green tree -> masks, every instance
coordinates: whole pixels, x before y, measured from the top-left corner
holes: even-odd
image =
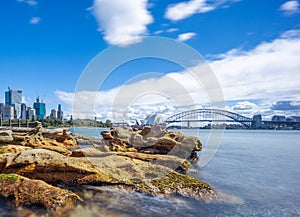
[[[112,127],[112,123],[108,118],[105,122],[105,127],[110,128]]]

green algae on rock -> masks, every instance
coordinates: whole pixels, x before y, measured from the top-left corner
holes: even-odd
[[[207,201],[217,197],[216,193],[212,187],[209,184],[189,176],[187,176],[174,172],[170,172],[168,175],[161,177],[147,180],[143,182],[136,185],[136,190],[145,193],[149,193],[153,195],[166,195],[173,196],[178,195],[191,198],[198,199],[207,200]]]
[[[14,174],[0,174],[0,182],[7,180],[12,181],[10,182],[14,182],[18,180],[18,175]]]

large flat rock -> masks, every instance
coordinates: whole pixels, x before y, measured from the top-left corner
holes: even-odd
[[[15,173],[33,179],[39,179],[53,184],[62,183],[70,185],[80,185],[84,184],[95,185],[113,185],[126,186],[134,190],[155,195],[180,195],[200,199],[201,193],[204,199],[206,191],[207,197],[211,197],[214,191],[209,185],[199,180],[174,172],[174,170],[159,164],[153,163],[151,159],[143,160],[137,159],[137,156],[119,156],[115,154],[109,155],[104,155],[100,157],[69,157],[50,150],[41,149],[25,150],[18,154],[0,154],[0,173]],[[140,159],[147,156],[139,156]]]

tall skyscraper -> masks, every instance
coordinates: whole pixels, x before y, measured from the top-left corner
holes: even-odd
[[[61,104],[58,105],[57,117],[58,119],[63,120],[63,111],[61,109]]]
[[[46,107],[45,103],[39,101],[39,97],[37,97],[36,101],[33,105],[34,110],[35,108],[36,115],[36,119],[38,120],[45,119],[46,115]]]
[[[0,116],[3,120],[4,107],[4,103],[0,103]]]
[[[26,112],[27,114],[27,108],[25,107],[27,107],[25,103],[22,103],[21,106],[21,118],[22,120],[26,120],[27,119],[26,115],[27,117]]]
[[[56,110],[54,109],[52,109],[50,115],[51,120],[52,119],[56,119],[57,117]]]
[[[36,113],[35,109],[31,108],[32,107],[27,107],[27,115],[26,113],[27,120],[31,120],[36,118]]]
[[[13,90],[9,88],[8,87],[8,91],[5,92],[5,105],[8,106],[12,106],[14,109],[14,119],[16,119],[20,117],[21,116],[21,112],[22,94],[22,90]]]

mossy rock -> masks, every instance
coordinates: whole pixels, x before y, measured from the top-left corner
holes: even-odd
[[[190,167],[190,162],[186,160],[184,161],[183,162],[176,170],[176,171],[181,173],[186,174],[188,170]]]
[[[41,205],[46,208],[57,211],[71,208],[73,209],[76,202],[81,202],[82,200],[79,196],[72,192],[71,191],[52,186],[43,181],[39,180],[34,180],[15,174],[0,174],[0,196],[8,199],[12,199],[12,203],[16,206],[23,205],[27,206],[34,205]]]
[[[192,177],[180,174],[176,172],[172,172],[167,175],[162,177],[151,179],[138,184],[136,190],[142,192],[147,193],[153,195],[160,195],[171,196],[177,195],[197,199],[206,200],[210,200],[217,197],[217,195],[213,188],[208,184],[202,181]]]
[[[0,174],[0,181],[10,180],[8,181],[12,182],[16,182],[18,179],[18,175],[14,174]]]

